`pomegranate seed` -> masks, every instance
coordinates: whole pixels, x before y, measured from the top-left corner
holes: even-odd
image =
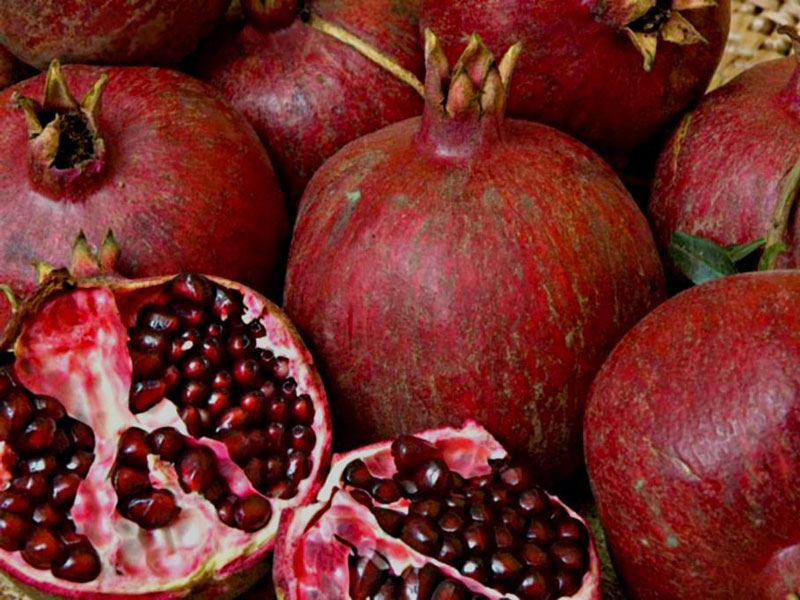
[[[54,444],[57,426],[54,420],[48,417],[38,416],[29,423],[17,444],[16,450],[27,455],[38,454],[49,449]]]
[[[549,554],[556,567],[569,571],[577,572],[581,572],[585,569],[586,559],[585,552],[575,542],[566,540],[560,540],[552,544],[549,549]]]
[[[212,292],[212,285],[210,281],[203,276],[191,274],[179,274],[171,283],[171,291],[172,295],[181,300],[197,305],[205,305],[211,300]]]
[[[246,333],[236,333],[231,335],[228,341],[228,352],[231,358],[235,360],[241,359],[252,351],[255,347],[254,339]]]
[[[277,456],[269,456],[264,462],[264,475],[266,482],[272,484],[279,481],[284,477],[286,465],[284,460]]]
[[[265,326],[258,320],[252,320],[248,325],[249,332],[255,339],[259,339],[265,337],[267,333]]]
[[[153,306],[155,307],[148,307],[140,311],[137,322],[138,326],[169,335],[176,334],[180,326],[180,322],[176,314],[165,307]]]
[[[233,380],[243,389],[251,389],[260,387],[264,381],[264,377],[260,363],[257,360],[250,358],[238,360],[234,365],[232,371]]]
[[[565,509],[561,506],[557,504],[551,503],[551,512],[549,516],[549,521],[556,527],[557,523],[567,518],[567,514]]]
[[[566,520],[562,521],[558,524],[556,536],[561,539],[571,540],[579,542],[584,540],[587,534],[585,528],[581,522],[573,518],[569,518]]]
[[[170,344],[167,336],[161,332],[145,329],[136,329],[131,333],[130,340],[131,346],[139,350],[153,352],[157,354],[162,354],[167,351]]]
[[[467,600],[468,596],[467,595],[466,588],[460,583],[454,580],[447,580],[440,583],[436,588],[430,600]]]
[[[488,571],[484,559],[478,556],[472,556],[465,561],[460,571],[466,576],[476,580],[481,583],[486,583],[488,579]]]
[[[59,473],[53,478],[52,483],[51,500],[57,506],[64,508],[70,508],[74,501],[81,479],[76,473]]]
[[[211,484],[205,492],[204,495],[206,499],[216,506],[230,494],[229,486],[223,478],[217,477]]]
[[[66,469],[75,473],[82,478],[86,478],[87,475],[94,460],[94,454],[83,451],[76,451],[65,465]]]
[[[14,382],[12,378],[9,373],[5,370],[0,370],[0,399],[5,398],[11,391],[15,386]]]
[[[54,505],[50,503],[45,503],[36,507],[33,512],[32,519],[35,524],[42,525],[46,527],[53,528],[62,523],[66,518],[64,513]]]
[[[148,439],[149,444],[154,450],[163,460],[171,462],[177,460],[185,445],[184,436],[172,427],[164,427],[156,430],[149,434]]]
[[[231,458],[234,462],[239,463],[246,461],[251,455],[251,449],[249,445],[249,437],[244,433],[240,431],[232,431],[225,434],[221,440],[225,445]]]
[[[55,432],[54,441],[51,449],[55,456],[61,456],[67,454],[72,448],[72,441],[67,433],[63,429],[59,429]]]
[[[223,523],[229,526],[234,526],[235,522],[235,510],[239,501],[239,498],[235,496],[229,496],[217,506],[217,512],[220,519]]]
[[[45,527],[37,526],[32,531],[23,549],[21,554],[24,560],[29,564],[39,569],[50,569],[53,564],[60,559],[65,550],[64,545],[56,535]]]
[[[8,397],[0,406],[0,413],[7,423],[7,431],[9,435],[17,434],[22,432],[28,424],[33,414],[33,408],[27,395],[20,391],[12,392]]]
[[[472,523],[464,529],[462,536],[467,548],[471,553],[478,554],[484,554],[490,549],[491,543],[491,531],[489,527],[482,523]]]
[[[251,458],[246,464],[243,469],[244,473],[251,483],[256,489],[261,489],[265,483],[264,470],[264,461],[258,458]]]
[[[261,392],[256,390],[244,394],[240,399],[240,407],[248,416],[248,422],[257,423],[261,421],[263,416],[266,403],[266,401]]]
[[[491,522],[493,519],[493,515],[487,505],[481,502],[476,503],[471,505],[469,509],[469,515],[472,520],[478,522]]]
[[[0,511],[0,548],[9,551],[15,551],[21,549],[24,543],[30,528],[30,523],[23,517],[17,514],[5,511]]]
[[[18,463],[18,467],[22,474],[29,474],[40,473],[48,477],[55,473],[59,466],[58,460],[54,456],[50,455],[48,456],[31,459]]]
[[[449,468],[442,459],[433,459],[425,462],[417,469],[414,480],[418,487],[420,493],[424,494],[428,494],[441,497],[447,495],[450,489],[451,482]]]
[[[443,514],[438,522],[439,528],[446,533],[458,533],[464,526],[464,518],[457,512],[450,510]]]
[[[184,328],[197,330],[207,322],[208,318],[207,314],[203,309],[184,303],[175,303],[173,307],[180,320],[181,324]]]
[[[426,519],[413,515],[406,518],[400,535],[401,539],[412,548],[427,555],[437,555],[441,544],[441,538],[440,534],[432,524]]]
[[[221,287],[215,287],[212,309],[213,314],[220,320],[225,321],[235,319],[240,317],[243,311],[243,306],[241,294],[234,290],[228,290]]]
[[[462,510],[466,508],[467,504],[467,498],[460,494],[450,494],[445,500],[445,504],[450,508],[458,510]]]
[[[200,350],[203,356],[213,367],[217,368],[221,366],[225,360],[226,357],[224,348],[221,341],[215,337],[208,337],[203,340],[200,347]]]
[[[250,431],[247,435],[248,443],[250,451],[251,456],[263,456],[267,451],[267,439],[264,431],[258,429]]]
[[[556,586],[558,589],[559,596],[571,596],[578,592],[581,586],[582,578],[578,574],[560,572],[556,576]]]
[[[290,416],[290,407],[285,399],[278,397],[269,401],[266,411],[266,416],[269,421],[275,423],[287,424]]]
[[[398,484],[402,489],[405,496],[412,498],[418,495],[419,491],[417,484],[412,480],[405,479],[401,477],[399,473],[393,476],[393,478]]]
[[[399,583],[395,580],[390,578],[385,581],[374,596],[374,600],[393,600],[397,598]]]
[[[510,491],[504,488],[494,487],[489,490],[488,500],[495,506],[500,507],[508,506],[511,503],[512,499]]]
[[[290,444],[293,449],[309,454],[313,449],[316,442],[316,435],[312,429],[302,425],[295,425],[291,431],[291,437]],[[398,497],[400,493],[399,487],[391,480],[387,480],[392,487],[391,489],[396,489]],[[392,502],[392,500],[386,502]]]
[[[225,371],[220,371],[213,376],[212,382],[212,386],[214,389],[229,390],[232,386],[232,378],[229,372]]]
[[[383,479],[375,482],[371,490],[372,496],[379,502],[386,504],[392,503],[400,499],[401,495],[401,491],[398,485],[391,479]]]
[[[11,487],[14,490],[27,495],[34,500],[40,500],[44,498],[48,495],[48,482],[46,477],[41,474],[35,474],[18,477],[12,480]]]
[[[40,416],[48,417],[56,421],[63,419],[66,415],[66,412],[62,404],[57,400],[53,398],[45,396],[39,396],[34,399],[34,405],[36,414]]]
[[[99,574],[101,570],[101,565],[99,557],[94,549],[89,545],[76,545],[67,548],[64,558],[53,565],[52,570],[53,574],[57,577],[65,580],[82,583],[94,580]]]
[[[442,458],[441,451],[436,447],[425,440],[414,436],[407,435],[399,437],[392,442],[391,451],[396,466],[399,472],[409,474],[414,472],[421,466],[428,461]]]
[[[497,551],[492,556],[490,560],[490,571],[493,577],[498,581],[505,583],[511,583],[515,581],[522,571],[523,567],[513,554],[507,551]]]
[[[357,490],[351,490],[350,494],[354,500],[361,504],[370,508],[372,507],[372,499],[370,495],[365,491],[355,489]]]
[[[136,382],[132,387],[130,398],[130,408],[132,412],[137,413],[145,412],[154,406],[163,399],[166,393],[166,385],[162,379],[150,380]]]
[[[287,455],[287,461],[286,476],[288,482],[296,486],[306,477],[311,473],[311,463],[309,457],[305,454],[296,450],[290,450]]]
[[[514,547],[516,540],[512,532],[505,526],[494,526],[494,533],[495,547],[499,549],[510,549]]]
[[[120,466],[114,472],[112,478],[112,484],[115,490],[120,497],[127,497],[132,496],[149,488],[150,482],[148,474],[141,470],[130,467]]]
[[[227,431],[243,429],[250,421],[249,415],[241,407],[236,407],[227,411],[221,418],[217,426],[216,431],[218,433],[223,433]]]
[[[525,530],[526,522],[524,518],[511,508],[506,507],[501,510],[500,514],[502,523],[512,531],[519,534]]]
[[[458,537],[451,535],[444,535],[442,545],[438,555],[438,559],[446,563],[454,566],[460,564],[464,555],[464,546],[462,542]]]
[[[434,499],[424,499],[415,501],[409,506],[409,513],[414,514],[429,519],[438,519],[444,508],[443,504],[440,500]]]
[[[265,431],[266,435],[267,448],[271,451],[281,453],[287,448],[287,434],[285,426],[280,423],[270,423]]]
[[[24,494],[11,490],[7,490],[0,492],[0,511],[6,511],[23,516],[30,516],[32,508],[29,498]]]
[[[343,475],[343,481],[349,485],[361,489],[367,489],[371,487],[374,480],[365,463],[360,459],[356,459],[349,463],[345,469]]]
[[[525,470],[517,466],[515,467],[508,467],[500,472],[500,477],[503,482],[514,490],[519,490],[526,486],[529,482],[530,478],[529,474]]]
[[[313,423],[315,410],[310,396],[304,394],[300,396],[292,402],[291,409],[292,419],[293,423],[309,426]]]
[[[224,336],[227,333],[226,326],[221,323],[213,322],[208,325],[206,329],[206,333],[209,337],[220,338]]]
[[[526,565],[535,569],[541,569],[547,571],[549,571],[551,567],[551,562],[547,553],[537,545],[533,543],[526,543],[521,547],[520,556]]]
[[[177,465],[177,471],[179,476],[181,487],[187,492],[196,492],[201,493],[209,487],[217,474],[216,459],[212,451],[205,447],[199,447],[188,449],[180,459]]]
[[[183,376],[191,380],[206,381],[210,379],[212,374],[211,371],[212,365],[208,358],[204,356],[199,356],[197,357],[190,358],[183,364],[182,371]]]
[[[87,537],[81,534],[76,533],[73,531],[62,531],[60,534],[60,538],[64,545],[68,547],[84,545],[91,545]]]
[[[124,464],[141,469],[148,469],[148,464],[147,457],[152,451],[145,431],[139,428],[129,428],[121,436],[118,446],[118,459]]]
[[[200,335],[197,329],[191,329],[181,334],[178,338],[173,339],[170,345],[169,356],[170,362],[176,363],[182,359],[199,344]]]
[[[393,510],[377,507],[372,510],[381,528],[390,535],[395,536],[399,536],[402,529],[405,517],[402,513]]]
[[[256,355],[258,359],[267,373],[272,373],[275,361],[274,355],[271,350],[265,349],[257,349]]]
[[[546,573],[538,570],[527,571],[517,589],[517,595],[524,600],[545,600],[550,598],[554,587],[551,579]]]
[[[282,397],[288,400],[292,400],[296,398],[297,382],[291,377],[284,380],[281,385],[280,393]]]
[[[168,490],[160,489],[145,492],[131,499],[128,503],[126,509],[127,514],[130,519],[145,529],[154,529],[166,526],[175,518],[180,510],[176,503],[175,496]]]
[[[199,409],[193,406],[182,407],[178,412],[180,417],[185,424],[188,433],[193,437],[197,438],[201,437],[204,433],[203,419]]]
[[[74,444],[77,449],[92,452],[95,446],[95,437],[92,429],[87,425],[79,421],[73,420],[70,423],[70,433]]]
[[[253,494],[241,500],[236,506],[234,513],[234,520],[236,527],[245,531],[250,532],[256,531],[264,527],[269,521],[272,515],[272,510],[269,501],[258,495]]]
[[[184,405],[193,406],[199,406],[205,403],[209,395],[209,387],[204,383],[197,380],[192,380],[185,384],[181,390],[180,397],[181,400]]]
[[[390,569],[388,563],[379,555],[375,554],[371,557],[353,557],[350,562],[349,568],[350,590],[350,597],[354,599],[365,600],[373,598],[385,581]]]
[[[285,357],[277,357],[273,364],[273,377],[278,380],[283,380],[288,376],[289,372],[289,359]]]
[[[556,533],[552,526],[544,520],[537,518],[535,518],[530,521],[527,531],[525,535],[526,539],[535,543],[542,545],[548,544],[555,539]]]

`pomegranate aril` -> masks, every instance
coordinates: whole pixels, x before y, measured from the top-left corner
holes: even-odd
[[[454,580],[447,580],[440,583],[439,584],[431,597],[431,600],[467,600],[468,598],[466,588],[461,583]]]
[[[261,386],[264,380],[264,375],[260,364],[256,359],[248,358],[235,362],[232,369],[232,376],[235,383],[243,389],[253,389]]]
[[[263,418],[266,401],[261,393],[258,390],[245,393],[240,399],[240,408],[247,414],[249,423],[260,423]]]
[[[519,490],[526,486],[529,483],[530,477],[528,472],[519,466],[510,466],[500,471],[500,480],[514,490]]]
[[[40,500],[48,496],[49,488],[47,478],[41,474],[35,474],[18,477],[12,480],[11,484],[11,488],[15,491],[28,495],[32,500]]]
[[[567,519],[567,514],[565,509],[559,505],[555,504],[551,506],[551,511],[548,517],[549,521],[556,527],[558,523],[562,521]]]
[[[67,470],[75,473],[82,478],[86,478],[94,460],[94,454],[84,451],[76,451],[64,465]]]
[[[201,437],[205,433],[204,420],[200,411],[201,410],[194,406],[186,406],[179,409],[178,413],[185,425],[190,436],[197,438]]]
[[[260,385],[259,390],[264,397],[268,402],[279,397],[277,395],[277,390],[274,382],[270,380],[266,380]]]
[[[530,570],[525,573],[515,593],[523,600],[549,600],[554,586],[553,582],[549,575],[544,571],[538,570]]]
[[[505,551],[497,551],[492,556],[490,560],[490,571],[493,578],[498,581],[508,584],[515,582],[522,572],[523,566],[511,552]]]
[[[211,322],[207,327],[205,331],[208,336],[215,338],[220,338],[227,334],[227,330],[224,324],[216,322]]]
[[[0,493],[0,511],[6,511],[25,517],[30,516],[32,509],[29,497],[24,494],[13,490],[5,490]]]
[[[272,369],[273,377],[278,380],[283,380],[288,376],[289,372],[289,359],[285,357],[277,357],[272,365]]]
[[[270,423],[265,431],[267,449],[273,452],[283,452],[287,447],[287,434],[285,426],[279,423]]]
[[[525,518],[520,515],[514,510],[511,508],[507,507],[501,509],[500,514],[501,520],[504,525],[509,528],[512,532],[519,533],[523,532],[525,530],[526,522]]]
[[[580,572],[585,569],[586,561],[586,552],[573,541],[561,540],[552,544],[549,549],[549,554],[556,568],[574,572]]]
[[[226,354],[221,341],[215,337],[210,337],[203,340],[200,347],[200,351],[206,361],[207,360],[210,365],[216,368],[220,367],[226,359]]]
[[[413,600],[425,598],[429,599],[441,579],[439,570],[431,564],[427,564],[420,569],[416,569],[412,567],[407,567],[403,572],[401,576],[401,582],[398,599],[406,600]]]
[[[61,540],[53,532],[46,528],[41,526],[36,526],[31,532],[21,554],[24,560],[29,564],[39,569],[50,569],[62,556],[65,551],[65,547]]]
[[[23,545],[30,529],[30,522],[24,517],[18,514],[6,511],[0,511],[0,548],[9,551],[15,551],[20,549]]]
[[[62,523],[66,518],[63,512],[53,504],[48,502],[40,505],[35,508],[33,512],[32,519],[35,524],[51,528],[54,528]]]
[[[311,461],[307,455],[297,450],[290,450],[287,455],[286,477],[288,482],[296,486],[311,473]]]
[[[185,446],[184,436],[172,427],[164,427],[151,432],[147,437],[149,446],[165,461],[173,462],[178,459]]]
[[[144,471],[130,467],[124,466],[120,466],[116,468],[112,477],[112,484],[115,490],[120,497],[129,497],[144,491],[150,487],[150,482],[148,474]]]
[[[176,314],[165,307],[157,306],[146,308],[140,311],[137,321],[139,327],[147,328],[168,335],[172,335],[176,333],[180,326],[180,322]]]
[[[210,502],[216,506],[217,505],[230,494],[229,486],[225,480],[220,477],[215,479],[204,493],[205,498]]]
[[[205,447],[199,447],[187,450],[178,462],[176,469],[178,473],[181,487],[187,492],[196,492],[201,493],[209,487],[217,474],[216,460],[212,451]]]
[[[168,356],[173,365],[188,355],[198,344],[200,335],[196,329],[190,329],[171,341]]]
[[[453,510],[449,510],[441,516],[438,522],[438,525],[441,530],[446,533],[457,533],[464,527],[465,521],[463,517],[460,513]]]
[[[180,320],[182,326],[185,328],[197,329],[206,323],[208,319],[206,312],[202,309],[185,303],[175,303],[173,307]]]
[[[22,392],[17,391],[10,394],[0,405],[0,414],[5,422],[3,428],[8,435],[18,434],[27,426],[33,414],[33,408],[27,395]]]
[[[481,583],[486,583],[488,580],[488,570],[484,559],[479,556],[471,556],[463,563],[461,570],[462,574],[475,580]]]
[[[221,440],[225,445],[232,460],[237,463],[245,462],[252,454],[249,443],[249,439],[246,433],[239,431],[232,431],[225,434]]]
[[[55,505],[66,509],[71,507],[74,501],[81,479],[76,473],[59,473],[52,479],[51,500]]]
[[[233,430],[242,430],[249,424],[251,419],[247,412],[240,407],[236,407],[226,411],[220,419],[216,429],[217,434]]]
[[[7,370],[3,369],[4,370],[0,370],[0,399],[5,398],[11,391],[15,386],[14,382],[11,376]]]
[[[152,450],[150,446],[146,432],[139,428],[129,428],[121,436],[118,446],[118,460],[124,464],[145,470],[148,466],[148,456]]]
[[[444,504],[439,500],[429,498],[412,502],[409,508],[409,514],[414,514],[429,519],[438,519],[444,510]]]
[[[130,343],[133,348],[144,351],[154,352],[160,354],[166,352],[169,346],[169,339],[165,334],[155,331],[144,329],[137,329],[132,332],[130,338]]]
[[[373,600],[396,600],[399,590],[399,584],[394,578],[388,578],[381,586],[373,597]]]
[[[238,497],[231,495],[224,499],[217,507],[217,512],[220,519],[226,525],[233,527],[235,523],[235,510],[239,501]]]
[[[493,516],[491,511],[487,505],[482,502],[478,502],[471,505],[469,508],[468,514],[473,521],[480,522],[491,523],[493,520]]]
[[[572,518],[565,519],[558,524],[556,534],[559,539],[570,540],[578,542],[585,540],[587,536],[587,532],[586,529],[582,523],[576,519]]]
[[[258,458],[251,458],[243,468],[244,473],[251,483],[256,489],[262,489],[266,482],[266,479],[264,475],[264,461]]]
[[[581,587],[582,578],[579,574],[561,572],[556,574],[555,581],[559,596],[573,596]]]
[[[393,457],[397,468],[399,472],[409,474],[415,471],[424,463],[431,460],[442,458],[442,453],[437,447],[423,439],[413,436],[406,435],[396,438],[391,445],[391,453]]]
[[[295,425],[290,432],[290,444],[293,449],[301,451],[307,454],[311,453],[316,443],[316,435],[312,429],[303,425]],[[392,480],[386,480],[385,492],[391,490],[393,494],[395,490],[399,498],[400,490],[396,483]],[[385,502],[392,502],[395,500],[389,500]]]
[[[467,506],[467,498],[460,494],[450,494],[445,500],[445,504],[450,508],[461,510],[465,509]]]
[[[398,536],[402,530],[405,518],[403,513],[389,509],[377,507],[372,510],[380,527],[388,534],[394,536]]]
[[[242,332],[234,333],[229,337],[227,347],[229,356],[233,359],[237,360],[246,356],[255,348],[255,343],[253,339],[249,334]]]
[[[214,297],[212,305],[212,312],[214,316],[223,321],[227,321],[239,318],[243,311],[243,300],[240,293],[234,290],[230,290],[216,286],[214,292]]]
[[[535,518],[530,521],[525,537],[527,539],[540,545],[548,544],[555,539],[556,532],[550,523],[544,520],[537,518]]]
[[[314,419],[315,410],[310,396],[303,394],[293,401],[291,405],[291,415],[292,421],[296,424],[311,426]]]
[[[285,481],[281,481],[274,484],[267,491],[266,495],[273,498],[286,499],[294,497],[297,492],[297,487]]]
[[[154,406],[163,399],[166,394],[166,385],[162,379],[155,379],[135,382],[131,389],[130,400],[130,408],[132,412],[137,413],[145,412]]]
[[[61,540],[65,546],[69,547],[83,545],[91,545],[88,539],[85,535],[79,534],[72,530],[63,530],[63,528],[59,535]],[[68,523],[74,527],[74,524],[69,520]]]
[[[551,562],[547,552],[537,545],[533,543],[526,543],[522,545],[519,555],[525,564],[532,568],[544,570],[549,570],[551,566]]]
[[[370,491],[373,498],[379,502],[385,504],[387,504],[395,502],[401,498],[401,489],[393,479],[383,479],[375,481]]]
[[[211,383],[212,387],[216,390],[230,390],[233,382],[232,377],[228,371],[218,371],[214,376]]]
[[[441,459],[433,459],[423,463],[417,470],[414,479],[421,494],[428,494],[440,497],[444,496],[449,492],[451,483],[450,476],[450,471],[445,462]]]
[[[285,474],[286,464],[282,458],[278,456],[269,456],[264,462],[263,471],[265,482],[271,484],[281,480]]]
[[[59,469],[59,463],[55,456],[50,455],[48,456],[24,460],[18,463],[18,468],[22,474],[29,474],[40,473],[48,477],[54,474]]]
[[[343,481],[348,485],[361,489],[367,489],[371,487],[374,480],[365,463],[361,459],[356,459],[348,464],[343,473]]]
[[[248,323],[248,327],[249,333],[256,339],[264,338],[267,334],[266,328],[264,326],[259,320],[254,320]]]
[[[494,487],[489,490],[488,499],[492,505],[499,507],[504,507],[511,503],[512,499],[510,491],[506,488]]]
[[[127,503],[125,512],[130,519],[145,529],[153,529],[166,526],[175,518],[180,510],[176,503],[175,496],[168,490],[160,489],[145,492],[133,498]]]
[[[512,549],[516,544],[516,540],[513,533],[506,526],[494,526],[494,537],[495,547],[499,549]]]
[[[15,448],[18,451],[27,454],[38,454],[45,451],[51,447],[55,439],[55,433],[57,429],[57,425],[53,419],[48,417],[38,416],[33,419],[25,429]]]
[[[464,529],[462,536],[467,548],[471,553],[480,554],[486,553],[491,547],[491,530],[487,525],[480,523],[472,523]]]
[[[408,516],[405,520],[400,535],[401,539],[412,548],[422,553],[435,556],[439,551],[441,544],[441,536],[438,530],[426,519],[416,516]]]
[[[182,404],[195,407],[201,406],[205,404],[209,395],[209,388],[204,382],[197,380],[188,381],[181,389],[180,398]]]
[[[293,400],[296,396],[296,391],[297,385],[296,381],[292,378],[288,378],[283,381],[280,388],[280,395],[285,399],[289,400]]]
[[[272,510],[269,501],[258,495],[253,494],[239,501],[234,511],[234,520],[236,527],[245,531],[250,532],[256,531],[264,527],[269,521],[272,515]]]
[[[76,545],[71,547],[68,547],[62,560],[56,562],[52,568],[52,573],[57,577],[66,580],[76,582],[86,582],[94,580],[99,574],[101,570],[101,565],[99,557],[94,549],[88,545]]]
[[[56,456],[61,456],[67,454],[72,448],[72,441],[67,433],[63,429],[58,429],[55,434],[53,443],[51,449],[52,453]]]
[[[212,285],[210,281],[201,275],[191,274],[180,274],[170,283],[170,291],[175,298],[200,306],[207,304],[211,300],[212,294]]]
[[[417,485],[413,480],[409,479],[405,479],[398,474],[394,474],[393,478],[397,483],[403,491],[404,495],[409,498],[415,498],[419,493],[419,489]]]
[[[183,376],[191,380],[206,381],[210,379],[212,375],[211,369],[212,365],[208,358],[204,356],[198,356],[187,359],[184,363],[182,369]]]
[[[388,564],[383,558],[378,555],[370,557],[357,556],[350,559],[349,571],[350,575],[350,597],[353,600],[370,600],[376,594],[383,584],[386,579],[390,569]]]
[[[48,417],[56,421],[63,419],[66,415],[66,412],[62,404],[57,400],[53,398],[45,396],[38,396],[34,398],[34,405],[36,414],[40,416]]]
[[[437,558],[443,562],[455,566],[459,565],[463,559],[465,550],[463,542],[457,537],[453,535],[445,535]]]
[[[266,412],[266,418],[271,422],[285,424],[289,422],[290,416],[290,405],[285,399],[278,397],[268,401]]]
[[[92,428],[82,422],[76,420],[72,420],[69,427],[72,440],[77,449],[92,452],[95,446],[95,438]]]

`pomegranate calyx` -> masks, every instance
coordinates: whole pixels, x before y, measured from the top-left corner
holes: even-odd
[[[97,124],[101,106],[102,93],[108,81],[107,75],[102,74],[78,104],[68,87],[58,60],[53,60],[47,72],[43,103],[16,93],[12,97],[16,107],[22,112],[28,128],[29,140],[29,166],[33,180],[43,192],[55,198],[70,197],[77,187],[82,188],[99,177],[105,166],[106,145]]]
[[[82,279],[115,273],[121,254],[121,250],[113,234],[112,230],[108,229],[97,251],[93,251],[82,229],[73,245],[70,257],[70,272],[75,278]]]
[[[781,182],[781,193],[773,212],[765,239],[765,247],[759,267],[759,271],[767,271],[776,269],[781,255],[789,249],[786,243],[786,235],[789,228],[789,222],[800,191],[800,159],[786,175]]]
[[[262,31],[276,31],[290,26],[296,19],[300,12],[299,0],[242,0],[241,5],[242,10],[248,21]]]

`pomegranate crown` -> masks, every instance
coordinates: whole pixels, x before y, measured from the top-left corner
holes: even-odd
[[[517,43],[510,47],[498,65],[495,60],[494,56],[477,33],[473,33],[466,48],[451,73],[447,58],[436,35],[429,28],[425,32],[425,49],[426,67],[425,96],[430,107],[441,107],[445,115],[452,118],[476,115],[492,115],[501,120],[505,113],[511,79],[517,61],[522,49],[521,43]]]

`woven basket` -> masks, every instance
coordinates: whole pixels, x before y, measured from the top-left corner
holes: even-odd
[[[730,37],[723,59],[712,83],[711,90],[725,83],[743,71],[760,62],[788,55],[791,50],[791,43],[787,37],[777,33],[777,28],[782,25],[797,27],[800,20],[800,0],[732,0],[732,17]]]

